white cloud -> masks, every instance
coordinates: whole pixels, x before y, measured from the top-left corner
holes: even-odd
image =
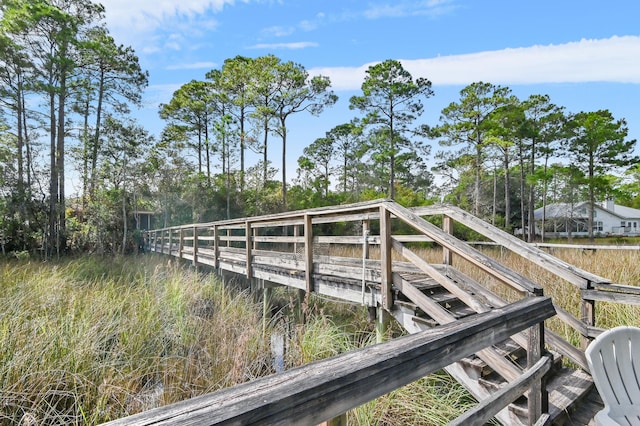
[[[168,66],[166,69],[169,70],[182,70],[205,69],[215,69],[218,65],[214,62],[196,62],[194,63],[176,64]]]
[[[288,43],[264,43],[253,45],[248,48],[255,49],[264,49],[268,50],[271,49],[275,50],[284,49],[288,49],[293,50],[298,49],[302,49],[310,47],[316,47],[319,45],[314,42],[292,42]]]
[[[207,11],[219,12],[227,5],[233,5],[237,0],[100,0],[105,7],[107,24],[110,30],[118,42],[135,45],[144,45],[147,50],[159,49],[158,46],[152,47],[154,32],[159,28],[170,28],[178,26],[182,26],[195,31],[215,28],[216,22],[211,18],[207,18]],[[183,22],[185,17],[187,22]]]
[[[450,0],[428,0],[426,1],[405,1],[395,2],[391,4],[377,4],[371,5],[363,13],[364,17],[368,19],[393,18],[397,18],[409,16],[430,16],[435,17],[452,11],[458,7]]]
[[[535,46],[414,60],[401,60],[403,67],[409,71],[413,77],[426,77],[435,85],[467,85],[473,82],[480,81],[507,85],[551,83],[615,82],[620,83],[640,83],[640,36],[615,36],[607,39],[585,40],[557,45]],[[358,90],[365,76],[365,72],[371,64],[365,64],[359,67],[315,68],[309,73],[330,76],[334,90]]]
[[[263,35],[268,36],[278,37],[282,37],[290,35],[295,32],[295,28],[291,27],[275,26],[271,26],[273,27],[269,27],[262,30]]]
[[[165,19],[180,15],[191,17],[202,14],[208,10],[219,11],[223,9],[226,4],[234,5],[235,0],[182,0],[178,1],[172,0],[102,0],[101,3],[105,6],[107,19],[110,28],[148,29],[154,29]]]

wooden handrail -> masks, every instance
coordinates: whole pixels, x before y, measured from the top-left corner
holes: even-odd
[[[413,208],[411,210],[420,216],[442,214],[451,217],[458,222],[496,242],[502,246],[524,257],[545,269],[581,288],[587,288],[589,283],[606,283],[611,281],[563,261],[532,245],[525,243],[518,238],[488,223],[481,220],[457,207],[449,205],[437,205]]]
[[[583,339],[583,347],[600,330],[595,327],[595,301],[603,300],[639,304],[640,298],[631,287],[611,284],[610,280],[588,272],[569,264],[534,246],[526,243],[454,206],[440,205],[407,209],[390,200],[382,199],[346,205],[326,207],[208,223],[169,227],[151,232],[149,242],[155,251],[172,255],[176,253],[174,243],[179,240],[177,257],[184,255],[193,260],[201,259],[205,263],[218,268],[221,254],[229,256],[229,250],[223,247],[238,247],[237,243],[244,244],[246,267],[235,263],[234,269],[244,268],[244,273],[251,278],[253,265],[254,247],[258,242],[271,243],[297,244],[304,243],[310,248],[309,236],[276,236],[266,233],[250,235],[251,230],[278,227],[285,228],[293,225],[296,232],[304,227],[310,230],[315,225],[337,222],[378,220],[382,228],[380,234],[369,236],[368,243],[380,246],[381,297],[380,301],[388,310],[393,306],[391,260],[390,256],[392,244],[411,257],[411,252],[397,242],[405,243],[432,241],[442,247],[444,264],[450,264],[453,256],[459,256],[496,279],[522,293],[541,295],[542,287],[533,281],[511,270],[478,250],[459,240],[451,234],[452,225],[455,221],[485,236],[497,244],[525,258],[535,264],[581,289],[580,320],[564,310],[559,310],[559,318],[579,332]],[[313,243],[348,244],[360,245],[360,236],[321,236],[313,236]],[[315,268],[312,251],[304,249],[304,276],[307,290],[313,290],[311,283]],[[393,236],[390,229],[392,219],[404,222],[417,231],[414,235]],[[443,230],[420,216],[443,215]],[[581,354],[568,351],[568,344],[563,346],[561,352],[576,361]],[[187,229],[194,237],[185,237],[183,233]],[[195,247],[197,241],[203,242],[202,247]],[[293,282],[293,286],[300,288],[298,282]],[[237,263],[244,260],[236,258]]]
[[[461,242],[452,235],[445,232],[436,226],[425,220],[416,213],[393,202],[385,202],[387,209],[400,219],[420,232],[425,234],[432,238],[437,243],[482,269],[489,274],[517,290],[536,294],[541,292],[542,287],[525,277],[509,269],[473,248]]]
[[[166,424],[189,424],[208,425],[231,424],[317,424],[337,416],[364,403],[414,381],[470,354],[497,343],[516,333],[540,323],[555,314],[550,298],[543,297],[531,297],[494,310],[422,332],[416,333],[276,374],[237,386],[106,423],[109,426],[129,425],[136,426]],[[541,369],[531,369],[533,377],[527,376],[516,382],[516,390],[508,392],[510,396],[527,388],[523,383],[531,385],[539,376]],[[501,398],[490,405],[492,410],[508,403],[507,398]]]
[[[508,386],[501,389],[489,399],[483,401],[473,408],[449,423],[448,426],[481,426],[485,424],[507,405],[513,402],[518,398],[537,381],[539,381],[550,369],[552,362],[551,356],[545,355],[532,367],[526,370],[524,374]]]

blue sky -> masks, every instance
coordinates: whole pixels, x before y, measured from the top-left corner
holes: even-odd
[[[136,114],[142,124],[157,136],[165,124],[157,116],[157,104],[169,101],[174,90],[192,79],[203,80],[206,72],[221,66],[225,59],[240,55],[252,57],[270,54],[302,64],[310,73],[330,76],[334,90],[340,98],[335,106],[318,117],[302,114],[292,117],[290,121],[288,175],[293,178],[297,159],[305,147],[336,125],[347,122],[357,114],[348,109],[349,97],[359,93],[365,70],[372,64],[388,59],[399,59],[414,77],[426,77],[432,82],[435,95],[426,101],[422,122],[435,126],[443,107],[459,100],[459,91],[471,82],[482,81],[508,86],[521,100],[533,94],[548,94],[553,102],[573,112],[609,109],[615,117],[627,119],[630,139],[640,139],[640,3],[635,0],[540,0],[536,1],[478,0],[367,0],[278,0],[102,0],[107,12],[107,22],[117,42],[132,46],[140,57],[142,66],[150,72],[150,85],[145,94],[145,108]],[[272,137],[271,159],[277,168],[279,163],[279,148]],[[434,141],[433,152],[440,149]]]

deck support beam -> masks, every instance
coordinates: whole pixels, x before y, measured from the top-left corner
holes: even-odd
[[[380,208],[380,249],[381,271],[381,277],[382,307],[390,311],[393,305],[392,290],[392,259],[391,252],[392,248],[391,239],[391,219],[389,210],[383,205]]]
[[[197,226],[194,225],[192,235],[193,233],[193,243],[192,241],[193,253],[192,265],[197,271],[198,265],[198,230]]]
[[[378,305],[377,309],[376,322],[376,342],[381,343],[387,340],[388,336],[388,332],[390,324],[391,319],[391,315],[383,306]]]
[[[304,245],[305,267],[305,271],[306,289],[307,293],[311,293],[314,289],[313,278],[313,239],[312,218],[310,214],[305,214],[304,219]]]
[[[449,216],[443,215],[443,221],[442,226],[444,231],[448,234],[453,234],[453,219]],[[443,264],[451,266],[452,264],[452,253],[450,249],[443,247]]]
[[[543,375],[539,380],[533,382],[531,386],[528,398],[528,422],[529,426],[535,425],[542,415],[549,412],[549,406],[548,393],[546,387],[546,380]],[[529,330],[528,337],[527,360],[527,366],[530,370],[541,360],[544,353],[545,338],[544,321],[532,326]],[[531,297],[543,297],[543,290],[541,289],[537,294],[531,295]]]

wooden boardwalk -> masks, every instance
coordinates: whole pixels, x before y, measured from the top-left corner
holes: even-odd
[[[389,200],[376,200],[370,202],[155,230],[148,235],[149,251],[174,256],[197,265],[204,265],[241,275],[259,284],[281,285],[375,308],[379,325],[384,325],[391,315],[408,331],[417,335],[507,309],[519,300],[544,297],[544,289],[533,280],[515,272],[455,237],[452,232],[454,224],[466,226],[502,248],[516,253],[537,266],[574,285],[581,296],[580,319],[555,305],[555,315],[582,336],[581,348],[576,347],[540,324],[517,332],[465,354],[443,367],[478,399],[480,409],[490,405],[492,414],[503,424],[578,424],[597,411],[599,404],[582,350],[601,331],[595,324],[595,302],[601,300],[640,304],[640,292],[634,287],[610,283],[607,279],[576,268],[454,207],[442,206],[407,209]],[[438,261],[423,259],[415,247],[425,243],[440,249],[442,254]],[[443,227],[436,226],[424,218],[435,218]],[[576,368],[565,367],[562,360],[569,360]],[[356,399],[345,411],[364,402]],[[468,424],[469,418],[463,416],[457,424]],[[497,400],[503,405],[494,410]],[[484,418],[473,412],[473,418]]]

